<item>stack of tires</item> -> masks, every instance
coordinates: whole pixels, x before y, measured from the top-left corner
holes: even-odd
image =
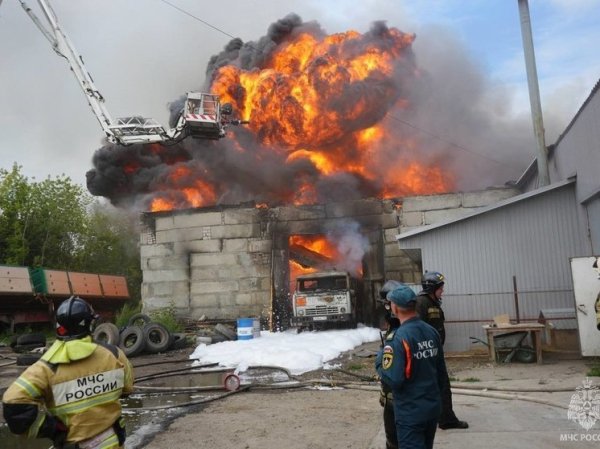
[[[186,339],[184,334],[172,334],[166,327],[159,323],[153,322],[149,316],[143,313],[139,313],[134,315],[130,318],[126,327],[120,330],[117,326],[111,323],[103,323],[97,326],[93,333],[93,337],[95,341],[103,342],[119,346],[128,357],[133,357],[145,353],[153,354],[164,352],[170,349],[178,349],[184,347]]]
[[[31,333],[13,337],[10,342],[10,346],[13,351],[18,354],[16,358],[16,362],[17,366],[28,366],[39,360],[46,345],[46,336],[41,333]],[[36,353],[29,352],[37,349]]]

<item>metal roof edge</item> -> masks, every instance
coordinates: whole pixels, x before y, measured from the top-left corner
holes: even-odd
[[[598,197],[600,197],[600,188],[595,191],[582,200],[581,201],[580,203],[584,205]]]
[[[491,205],[479,209],[462,217],[456,218],[442,222],[436,223],[398,234],[395,237],[397,241],[430,231],[442,227],[480,215],[509,205],[515,203],[564,187],[571,184],[575,183],[577,177],[572,177],[562,181],[531,191],[503,200]]]

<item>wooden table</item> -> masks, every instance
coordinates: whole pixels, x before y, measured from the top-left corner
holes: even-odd
[[[542,364],[542,332],[545,328],[544,324],[536,323],[522,323],[520,324],[505,324],[493,326],[491,325],[483,325],[483,327],[486,332],[489,349],[490,358],[493,362],[497,362],[497,355],[494,340],[494,335],[500,335],[512,332],[524,331],[528,332],[531,337],[536,353],[536,359],[538,364]]]

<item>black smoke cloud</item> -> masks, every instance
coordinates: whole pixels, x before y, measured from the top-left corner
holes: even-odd
[[[384,184],[386,177],[403,175],[389,172],[388,166],[397,166],[399,161],[419,160],[426,164],[440,166],[448,176],[454,179],[456,190],[474,190],[504,183],[519,176],[532,158],[534,147],[529,117],[511,118],[510,113],[510,92],[496,89],[457,39],[445,29],[423,29],[415,44],[415,50],[408,48],[396,64],[394,77],[390,79],[372,79],[365,83],[348,86],[344,95],[332,99],[328,107],[340,111],[348,104],[372,96],[373,108],[368,121],[344,123],[350,132],[382,121],[390,135],[372,158],[374,166],[381,167],[381,176],[368,179],[353,173],[343,173],[324,177],[309,160],[286,161],[289,149],[282,147],[274,151],[261,145],[257,136],[242,127],[230,127],[228,132],[236,136],[215,142],[187,139],[173,146],[135,145],[124,147],[108,144],[99,149],[93,157],[93,169],[87,173],[87,186],[92,194],[106,197],[116,206],[146,210],[156,197],[172,200],[177,208],[191,207],[180,190],[197,178],[214,187],[214,204],[235,204],[248,201],[265,202],[272,205],[292,201],[306,182],[315,187],[316,197],[309,199],[320,203],[376,196]],[[234,39],[208,61],[203,90],[208,90],[216,70],[227,65],[234,65],[244,70],[261,69],[277,46],[301,32],[309,31],[316,36],[325,36],[317,22],[304,22],[293,13],[270,25],[266,35],[254,42]],[[388,29],[384,22],[375,22],[365,36],[383,45]],[[185,100],[184,95],[170,104],[172,127],[176,122]],[[179,166],[187,168],[191,175],[174,179],[170,171]],[[350,155],[357,150],[350,141],[334,143]],[[546,123],[547,129],[553,126],[552,117]],[[327,143],[319,150],[328,151]],[[401,97],[407,102],[396,102]]]
[[[116,206],[146,210],[153,198],[165,198],[176,203],[174,207],[190,207],[180,189],[191,185],[189,177],[174,177],[170,174],[175,167],[185,167],[196,177],[214,187],[216,204],[235,204],[248,201],[265,202],[271,204],[291,202],[304,184],[315,186],[316,197],[311,197],[309,201],[323,202],[372,196],[376,194],[379,187],[361,176],[349,173],[342,173],[324,178],[310,160],[287,161],[288,148],[267,148],[259,143],[260,137],[243,128],[230,127],[229,132],[235,133],[235,139],[226,138],[219,141],[205,141],[188,138],[175,145],[133,145],[125,147],[108,144],[97,150],[93,158],[93,169],[87,173],[87,185],[91,194],[108,198]],[[270,53],[281,43],[301,32],[309,32],[318,37],[326,35],[316,22],[303,22],[299,16],[291,14],[269,26],[267,34],[255,42],[243,42],[237,38],[230,41],[221,53],[212,57],[208,63],[204,91],[210,86],[215,71],[226,65],[234,65],[246,70],[263,67]],[[402,76],[395,79],[374,78],[347,85],[343,94],[332,100],[326,107],[340,111],[357,101],[367,101],[374,105],[365,120],[349,120],[344,124],[348,132],[366,128],[382,119],[404,88]],[[388,28],[381,22],[376,22],[365,36],[368,40],[377,41],[380,47],[384,47]],[[169,105],[171,113],[170,124],[174,127],[186,98],[182,96]],[[412,53],[407,48],[405,64],[414,65]],[[351,154],[354,149],[349,140],[347,152]],[[276,135],[277,129],[265,130]],[[320,150],[327,151],[327,141]]]

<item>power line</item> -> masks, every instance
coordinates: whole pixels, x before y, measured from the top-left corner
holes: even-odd
[[[236,37],[219,28],[200,18],[181,8],[177,6],[166,0],[159,0],[166,4],[186,15],[221,33],[233,39],[237,38]]]
[[[421,133],[425,134],[458,149],[477,156],[487,159],[496,163],[502,165],[512,168],[521,168],[506,163],[467,148],[445,139],[435,134],[390,114],[390,118],[414,129]],[[186,15],[200,22],[218,32],[233,39],[237,38],[236,37],[214,25],[198,17],[167,0],[160,0],[160,1]],[[243,44],[257,51],[263,52],[248,43]]]

